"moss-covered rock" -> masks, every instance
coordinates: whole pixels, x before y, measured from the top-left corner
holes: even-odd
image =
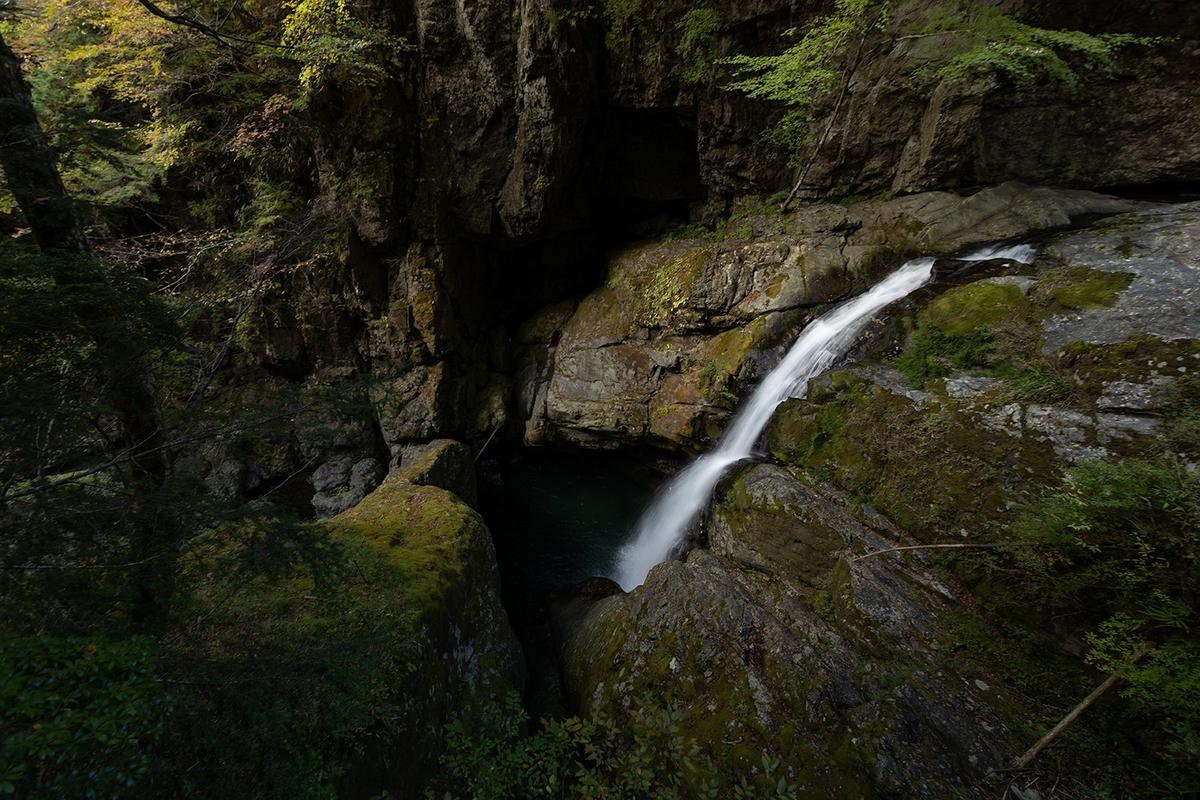
[[[500,602],[499,581],[492,542],[482,519],[454,495],[437,487],[412,485],[397,475],[390,477],[362,503],[332,520],[334,536],[364,547],[371,557],[387,565],[390,583],[374,585],[373,592],[386,593],[393,613],[405,620],[411,639],[403,644],[411,649],[411,670],[399,680],[391,695],[380,700],[397,705],[395,728],[382,740],[366,740],[362,757],[340,781],[340,795],[365,798],[386,789],[399,798],[419,797],[441,751],[443,726],[466,707],[477,714],[523,684],[521,652]]]
[[[893,574],[894,564],[878,558],[841,567],[852,578],[846,589],[850,611],[837,612],[845,621],[816,614],[820,596],[741,568],[707,551],[696,550],[685,563],[667,562],[652,570],[644,585],[629,593],[593,599],[586,613],[577,608],[555,628],[571,700],[585,713],[604,711],[623,717],[639,697],[680,710],[683,731],[735,779],[755,775],[764,756],[781,761],[776,775],[798,785],[799,795],[853,798],[885,796],[982,796],[973,785],[989,767],[1002,764],[1008,742],[998,719],[976,688],[959,681],[933,657],[938,602],[927,585],[937,584],[919,572],[902,581]],[[873,550],[885,541],[864,529]]]
[[[983,281],[979,281],[952,289],[940,295],[930,303],[925,313],[925,319],[944,334],[951,337],[964,335],[977,328],[990,328],[1007,319],[1024,315],[1029,305],[1019,287],[1009,284],[997,284]]]
[[[476,477],[474,466],[474,454],[465,444],[453,440],[439,439],[423,445],[409,445],[404,448],[396,466],[392,481],[407,482],[414,485],[433,486],[452,492],[461,500],[473,508],[477,503]]]
[[[837,561],[840,553],[849,547],[850,537],[844,526],[850,521],[829,502],[779,468],[771,465],[759,465],[739,475],[715,510],[709,530],[710,547],[713,551],[754,568],[764,570],[790,581],[820,586]]]

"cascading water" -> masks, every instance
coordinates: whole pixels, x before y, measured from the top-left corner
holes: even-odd
[[[700,457],[675,476],[656,496],[639,520],[632,539],[619,551],[614,579],[627,591],[641,584],[652,567],[666,560],[707,503],[712,491],[727,467],[751,455],[758,439],[777,406],[789,397],[804,397],[808,382],[850,349],[873,314],[924,285],[931,277],[934,258],[925,257],[910,261],[873,288],[809,324],[778,367],[768,375],[730,425],[712,452]],[[1005,258],[1029,264],[1036,251],[1030,244],[1010,247],[990,246],[957,260],[976,261]]]

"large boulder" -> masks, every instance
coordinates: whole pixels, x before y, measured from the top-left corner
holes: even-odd
[[[397,704],[394,727],[384,738],[365,741],[360,759],[339,781],[339,793],[348,796],[373,796],[384,788],[397,798],[419,798],[439,759],[446,724],[460,713],[481,714],[500,703],[508,692],[519,690],[523,683],[523,663],[520,649],[500,601],[499,578],[490,534],[479,515],[453,494],[438,487],[415,485],[395,473],[361,503],[332,520],[334,536],[348,544],[369,550],[376,592],[389,592],[393,598],[393,613],[406,620],[411,640],[397,643],[397,655],[413,666],[398,672],[392,695],[379,701]]]
[[[1013,743],[993,706],[1005,700],[957,672],[943,644],[953,617],[949,592],[916,560],[909,566],[895,553],[853,562],[848,553],[886,549],[891,541],[849,518],[844,509],[829,514],[840,518],[822,532],[816,515],[809,520],[808,551],[826,558],[819,591],[803,582],[818,576],[794,559],[778,565],[760,560],[761,546],[748,558],[744,549],[731,560],[705,550],[694,550],[685,563],[667,562],[652,569],[644,584],[628,594],[583,586],[584,594],[557,606],[556,628],[569,698],[584,713],[606,712],[620,717],[649,695],[681,712],[681,730],[736,779],[756,774],[765,756],[781,761],[775,776],[797,784],[801,796],[987,797],[978,784],[989,769],[1002,766]],[[728,539],[757,541],[774,536],[754,529],[760,520],[740,516],[746,502],[738,497],[719,507]],[[802,496],[833,508],[833,503],[784,473],[753,477],[774,485],[763,489],[789,503]]]
[[[404,447],[395,469],[394,480],[419,485],[435,486],[454,493],[469,506],[476,507],[478,498],[474,465],[474,456],[470,448],[462,443],[446,439],[439,439],[426,444],[415,444]]]

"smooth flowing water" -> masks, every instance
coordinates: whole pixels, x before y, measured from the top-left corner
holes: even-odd
[[[712,450],[687,466],[660,490],[638,522],[632,538],[619,552],[614,578],[627,592],[642,583],[650,569],[668,558],[705,507],[716,484],[727,467],[751,455],[762,432],[777,406],[789,397],[804,397],[808,381],[821,373],[853,346],[869,319],[880,310],[930,281],[935,258],[920,258],[908,262],[876,286],[809,324],[780,364],[763,381]],[[1027,244],[1010,247],[987,247],[957,260],[976,261],[1004,258],[1029,263],[1036,250]]]

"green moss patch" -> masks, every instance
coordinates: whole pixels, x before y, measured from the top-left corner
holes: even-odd
[[[1063,368],[1071,371],[1081,392],[1093,400],[1102,393],[1104,383],[1113,381],[1144,382],[1160,376],[1173,378],[1177,385],[1176,390],[1163,390],[1164,400],[1179,404],[1200,403],[1200,340],[1194,339],[1165,340],[1151,335],[1135,334],[1123,342],[1102,344],[1071,343],[1062,348],[1059,358]]]
[[[1051,271],[1041,277],[1034,293],[1042,305],[1054,310],[1055,305],[1067,309],[1107,309],[1113,306],[1121,293],[1129,287],[1135,277],[1133,273],[1092,270],[1085,268],[1067,268]]]
[[[977,329],[994,327],[1005,319],[1024,316],[1028,311],[1028,302],[1018,287],[1011,285],[977,282],[952,289],[939,296],[929,305],[924,317],[930,324],[946,335],[952,337],[963,336]]]
[[[973,418],[952,408],[920,409],[906,398],[880,389],[857,389],[817,403],[793,400],[780,407],[767,429],[767,445],[777,458],[816,473],[886,514],[923,541],[963,541],[963,531],[984,541],[1007,520],[1009,505],[1039,483],[1057,474],[1056,459],[1048,444],[981,429]]]

